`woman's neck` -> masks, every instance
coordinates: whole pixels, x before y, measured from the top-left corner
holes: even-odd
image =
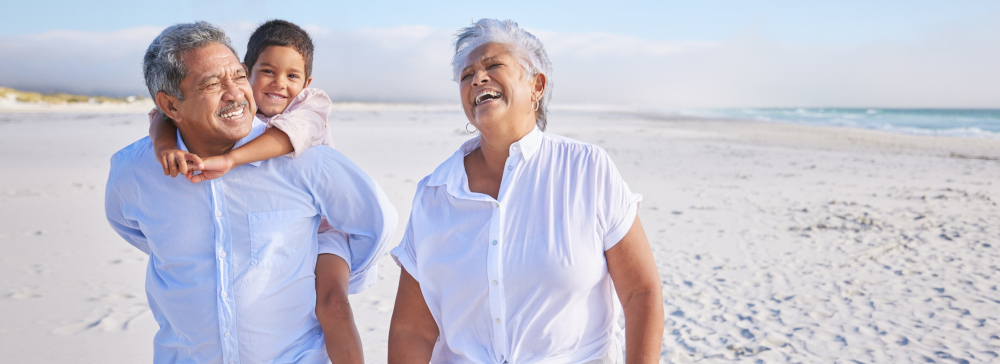
[[[509,149],[512,144],[518,141],[533,130],[535,124],[519,123],[520,124],[512,127],[494,129],[480,130],[480,148],[484,158],[485,166],[491,174],[502,175],[504,166],[509,155]]]

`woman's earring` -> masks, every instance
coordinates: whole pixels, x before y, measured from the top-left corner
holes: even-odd
[[[540,103],[540,102],[533,99],[532,102],[534,106],[533,107],[534,111],[537,111],[539,107]]]
[[[469,130],[469,128],[471,125],[471,123],[467,123],[467,124],[466,128],[465,128],[468,133],[474,133],[478,131],[474,126],[473,129],[474,130]]]

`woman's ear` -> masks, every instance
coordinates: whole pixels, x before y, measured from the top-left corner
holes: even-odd
[[[547,79],[544,73],[537,73],[533,78],[534,83],[532,91],[533,98],[536,100],[540,100],[541,99],[547,85]]]
[[[176,122],[181,122],[180,114],[177,107],[180,100],[173,96],[169,95],[162,91],[156,93],[155,101],[157,108],[165,115]]]

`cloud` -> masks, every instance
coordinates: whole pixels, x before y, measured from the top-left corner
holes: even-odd
[[[534,32],[543,41],[554,64],[554,103],[627,104],[668,108],[705,107],[838,106],[853,107],[1000,107],[1000,26],[983,22],[943,26],[915,36],[913,40],[844,46],[780,43],[750,34],[722,42],[663,42],[610,33],[569,34],[540,30]],[[454,31],[417,26],[339,30],[307,25],[316,45],[313,86],[326,90],[334,99],[347,101],[458,102],[457,86],[451,79],[450,63]],[[0,37],[0,85],[32,90],[123,95],[144,93],[141,75],[141,54],[161,28],[141,27],[111,32],[56,31],[25,35]],[[222,24],[241,53],[255,23]]]
[[[142,56],[146,48],[161,30],[153,27],[137,27],[104,33],[58,30],[26,35],[0,37],[0,85],[41,92],[66,92],[88,94],[121,95],[145,94],[141,71]]]

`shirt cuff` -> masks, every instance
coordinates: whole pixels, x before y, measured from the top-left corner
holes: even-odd
[[[376,265],[362,272],[352,272],[349,281],[348,294],[355,294],[363,291],[372,285],[377,281],[378,274],[377,263]]]
[[[390,251],[390,254],[398,266],[406,270],[410,275],[412,277],[419,282],[416,275],[416,265],[409,256],[403,246],[397,246]]]
[[[616,228],[615,228],[605,236],[603,243],[605,252],[613,247],[625,237],[630,229],[635,220],[639,204],[642,200],[643,196],[637,193],[633,193],[630,199],[628,208],[623,219]]]

